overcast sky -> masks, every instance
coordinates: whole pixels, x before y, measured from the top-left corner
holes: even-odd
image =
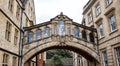
[[[59,12],[63,12],[63,14],[64,14],[71,18],[72,20],[73,18],[73,21],[80,23],[82,19],[83,6],[90,0],[33,0],[35,1],[35,5],[36,17],[36,23],[39,24],[37,23],[42,23],[48,21],[52,18],[53,18],[57,15],[61,13]]]

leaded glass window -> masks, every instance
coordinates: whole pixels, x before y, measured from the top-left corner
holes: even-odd
[[[94,34],[92,33],[89,34],[90,38],[90,42],[94,43]]]
[[[33,32],[28,32],[28,42],[32,42],[33,40]]]
[[[59,28],[60,26],[59,30],[59,34],[62,36],[65,35],[65,30],[64,26],[65,28],[64,21],[62,20],[60,20],[59,24],[60,24]]]
[[[72,35],[71,34],[71,29],[70,25],[68,25],[67,30],[68,36]]]
[[[82,38],[85,40],[87,40],[86,31],[84,29],[82,32]]]
[[[41,36],[42,32],[40,29],[36,31],[36,40],[37,40],[41,39],[42,35]]]
[[[44,37],[46,38],[50,36],[50,28],[48,27],[46,27],[44,33]]]
[[[54,36],[58,35],[57,34],[57,25],[55,23],[53,29],[54,27]]]
[[[76,26],[76,28],[74,28],[74,36],[78,38],[79,38],[79,30]]]

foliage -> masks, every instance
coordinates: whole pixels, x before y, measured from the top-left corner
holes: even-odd
[[[51,50],[47,51],[47,59],[51,59],[54,55],[58,55],[59,56],[62,58],[72,58],[72,52],[71,52],[68,50],[61,49],[57,49],[55,50]]]

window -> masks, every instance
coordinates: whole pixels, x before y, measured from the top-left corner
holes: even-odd
[[[113,0],[106,0],[106,5],[109,5],[112,1]]]
[[[14,44],[16,45],[18,41],[18,31],[19,30],[15,29],[14,38]]]
[[[108,66],[108,62],[107,55],[106,51],[104,51],[102,52],[103,58],[103,62],[104,66]]]
[[[117,66],[120,66],[120,47],[116,47],[118,48],[115,48],[116,52],[116,56],[117,62]]]
[[[96,7],[96,15],[99,15],[101,13],[101,9],[99,3]]]
[[[89,13],[88,18],[88,22],[92,22],[93,20],[93,18],[92,13]]]
[[[8,66],[8,61],[9,59],[7,54],[3,54],[3,61],[2,66]]]
[[[58,35],[57,34],[57,27],[55,23],[53,29],[54,27],[54,36]]]
[[[90,38],[90,42],[94,43],[94,34],[92,33],[89,34]]]
[[[21,6],[17,5],[16,16],[17,19],[20,19],[20,7]]]
[[[6,28],[5,39],[9,41],[10,41],[11,28],[11,24],[8,22],[7,21]]]
[[[101,23],[98,28],[99,28],[98,32],[99,30],[99,35],[101,39],[104,35],[103,30],[103,25]]]
[[[79,38],[79,30],[76,26],[74,29],[74,36],[77,38]]]
[[[71,29],[70,25],[68,25],[67,30],[68,36],[72,35],[71,34]]]
[[[18,66],[16,65],[17,63],[17,58],[15,57],[13,57],[12,66]]]
[[[39,28],[36,32],[36,40],[40,40],[42,37],[42,32]]]
[[[87,40],[86,31],[84,29],[82,32],[82,39]]]
[[[45,28],[44,37],[46,38],[50,36],[50,28],[48,27]]]
[[[111,32],[115,30],[116,28],[115,20],[115,16],[113,15],[109,17],[109,22],[111,30]]]
[[[28,41],[29,43],[33,41],[33,32],[28,32]]]
[[[13,0],[9,0],[8,4],[8,8],[12,13],[13,7]]]
[[[59,32],[61,36],[65,35],[65,27],[64,29],[65,25],[64,27],[64,21],[62,20],[61,19],[59,23],[60,27],[59,25],[60,29],[59,27]]]

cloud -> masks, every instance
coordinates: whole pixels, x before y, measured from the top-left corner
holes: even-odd
[[[66,15],[72,19],[73,19],[73,21],[80,23],[82,19],[82,14],[83,6],[89,1],[87,0],[34,0],[35,2],[36,16],[36,20],[37,22],[35,23],[41,23],[47,21],[48,21],[52,18],[59,14],[61,13],[59,12],[62,12]]]

